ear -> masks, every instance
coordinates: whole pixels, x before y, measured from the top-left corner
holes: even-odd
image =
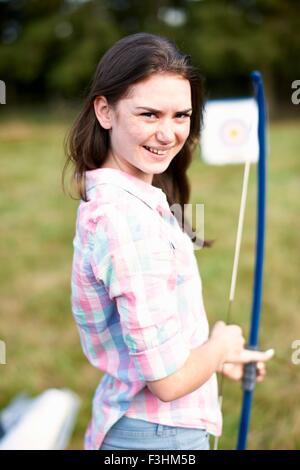
[[[94,101],[94,109],[96,117],[101,126],[105,129],[111,129],[112,125],[111,116],[111,109],[108,103],[106,98],[103,96],[97,96]]]

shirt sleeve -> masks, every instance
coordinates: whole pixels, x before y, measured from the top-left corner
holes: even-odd
[[[189,348],[182,334],[177,304],[175,255],[172,245],[168,239],[159,236],[151,226],[147,227],[144,221],[140,223],[136,220],[132,224],[132,219],[114,208],[110,208],[109,216],[105,215],[98,220],[95,233],[91,259],[92,268],[97,280],[104,283],[110,299],[115,300],[120,319],[124,340],[132,357],[140,379],[144,381],[152,381],[167,377],[181,368],[189,356]]]

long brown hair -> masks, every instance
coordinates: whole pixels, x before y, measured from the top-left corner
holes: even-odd
[[[180,205],[182,214],[184,214],[184,204],[188,203],[190,196],[190,186],[187,175],[187,170],[191,163],[193,150],[198,142],[203,118],[204,96],[204,80],[200,72],[191,63],[191,57],[179,51],[176,45],[170,40],[164,37],[147,33],[137,33],[125,37],[118,41],[104,54],[97,67],[82,108],[67,136],[64,143],[65,152],[67,159],[63,169],[63,186],[66,170],[71,162],[74,166],[73,178],[77,192],[82,200],[87,201],[85,182],[85,172],[101,167],[107,156],[109,149],[109,132],[101,126],[96,117],[93,104],[96,96],[105,96],[109,105],[113,106],[129,92],[130,86],[146,79],[154,73],[172,73],[181,76],[189,81],[191,86],[192,112],[190,127],[190,133],[182,149],[173,159],[165,172],[153,176],[152,184],[165,192],[169,205]],[[184,217],[184,229],[191,237],[193,242],[199,246],[210,246],[210,242],[201,240],[192,233],[193,229]]]

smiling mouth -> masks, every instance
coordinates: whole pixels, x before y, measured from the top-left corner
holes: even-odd
[[[144,148],[151,153],[155,155],[162,156],[166,156],[168,151],[169,150],[161,150],[155,149],[151,147],[147,146],[143,146],[143,148]]]

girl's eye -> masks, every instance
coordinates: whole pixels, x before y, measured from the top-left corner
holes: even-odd
[[[176,116],[190,117],[192,116],[186,113],[180,113]]]
[[[189,118],[192,116],[186,113],[179,113],[175,116],[178,117],[189,117]],[[155,114],[151,112],[146,112],[141,114],[143,115],[141,116],[152,117],[150,116],[155,116]]]

